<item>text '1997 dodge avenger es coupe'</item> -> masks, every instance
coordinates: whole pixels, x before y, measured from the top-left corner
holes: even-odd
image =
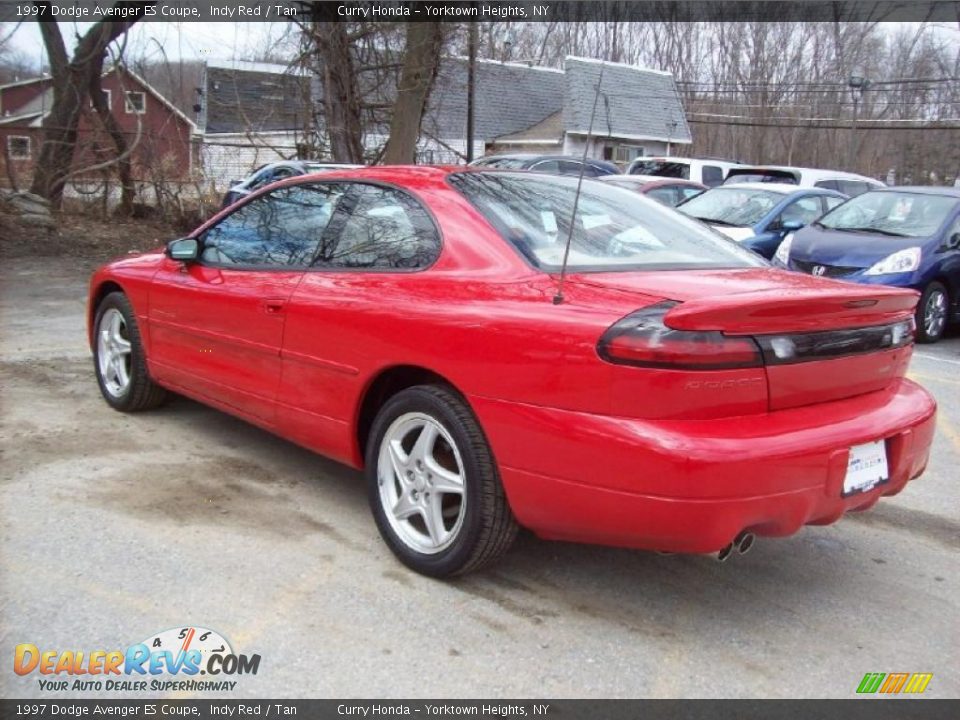
[[[162,251],[117,260],[94,273],[89,292],[89,333],[99,385],[106,402],[122,412],[154,408],[170,390],[222,409],[350,466],[365,469],[372,510],[383,538],[400,560],[419,572],[439,577],[469,571],[504,553],[522,525],[547,538],[685,553],[745,551],[755,536],[788,536],[807,524],[826,524],[898,492],[925,469],[934,430],[936,402],[905,375],[912,352],[916,291],[857,285],[781,271],[694,221],[632,192],[594,181],[565,177],[518,172],[411,167],[381,167],[297,177],[254,193]]]

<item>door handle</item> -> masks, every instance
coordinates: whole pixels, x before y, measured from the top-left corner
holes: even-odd
[[[263,302],[264,311],[269,315],[277,315],[283,312],[285,301],[282,299],[268,299]]]

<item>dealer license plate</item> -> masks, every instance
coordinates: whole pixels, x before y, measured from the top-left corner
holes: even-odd
[[[872,442],[851,447],[843,488],[843,495],[866,491],[888,479],[888,465],[884,440]]]

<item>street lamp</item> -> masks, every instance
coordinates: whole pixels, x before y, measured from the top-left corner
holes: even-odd
[[[868,89],[870,85],[870,80],[866,78],[861,74],[853,72],[848,79],[848,85],[851,90],[853,102],[853,109],[850,128],[848,147],[848,156],[847,163],[848,169],[853,169],[857,154],[856,139],[856,125],[858,117],[858,113],[859,103],[862,97],[864,91]]]
[[[679,123],[675,120],[665,123],[668,130],[667,142],[666,147],[666,154],[668,157],[671,156],[671,148],[672,136],[678,124]]]

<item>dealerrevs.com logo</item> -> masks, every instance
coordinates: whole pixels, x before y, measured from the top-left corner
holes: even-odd
[[[170,629],[128,646],[125,650],[44,650],[31,643],[17,644],[14,655],[14,672],[21,676],[40,675],[37,679],[39,690],[52,692],[79,691],[224,691],[234,690],[237,680],[228,680],[224,676],[254,675],[258,672],[261,658],[259,654],[247,655],[235,653],[227,639],[214,631],[199,627],[183,627]]]

